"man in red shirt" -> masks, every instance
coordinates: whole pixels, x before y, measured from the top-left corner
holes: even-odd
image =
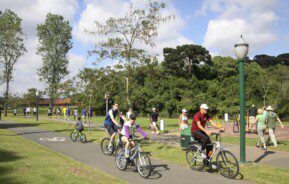
[[[214,127],[219,130],[223,131],[224,129],[218,127],[216,123],[213,120],[208,114],[208,109],[210,108],[206,105],[208,104],[202,104],[200,107],[200,111],[195,114],[193,119],[191,131],[194,138],[195,139],[201,143],[202,149],[203,151],[206,147],[206,154],[208,155],[202,155],[205,157],[209,158],[209,153],[212,151],[213,147],[212,145],[206,146],[211,143],[211,140],[209,136],[211,135],[211,132],[210,131],[205,129],[206,122],[209,121],[212,125]]]

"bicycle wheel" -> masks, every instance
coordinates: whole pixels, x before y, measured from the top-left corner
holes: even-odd
[[[77,139],[77,132],[71,132],[70,134],[70,138],[74,143]]]
[[[221,150],[217,155],[216,160],[218,169],[221,175],[225,177],[230,179],[234,179],[239,173],[239,165],[237,160],[235,156],[229,151],[225,150]]]
[[[191,145],[187,148],[186,153],[186,159],[191,169],[198,171],[202,170],[204,167],[203,160],[201,154],[200,155],[201,146],[197,144],[192,144],[194,145]]]
[[[151,162],[149,156],[147,154],[143,153],[142,154],[140,151],[139,156],[136,161],[137,167],[137,169],[141,177],[146,178],[150,176],[151,170]]]
[[[125,157],[125,150],[123,149],[117,149],[115,155],[115,162],[118,168],[123,171],[127,168],[127,159]]]
[[[83,143],[87,142],[86,141],[86,135],[82,133],[80,135],[80,141]]]
[[[108,148],[108,147],[110,140],[109,138],[104,138],[103,140],[102,138],[101,145],[101,149],[103,153],[103,154],[107,155],[111,155],[113,153],[113,149],[111,152]]]

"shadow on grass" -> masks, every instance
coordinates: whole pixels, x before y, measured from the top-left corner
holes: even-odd
[[[19,128],[30,127],[34,127],[40,125],[36,123],[10,123],[4,122],[6,123],[0,123],[0,127],[4,129],[15,128]]]
[[[18,153],[11,151],[7,151],[0,148],[0,183],[20,183],[16,181],[15,182],[16,178],[9,177],[9,173],[12,173],[13,171],[13,167],[11,166],[7,166],[3,164],[17,160],[22,158],[16,154]]]
[[[272,151],[265,151],[264,154],[257,158],[254,162],[258,163],[267,156],[271,154],[274,154],[276,152]]]

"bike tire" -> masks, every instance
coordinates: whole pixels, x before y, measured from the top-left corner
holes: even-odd
[[[77,133],[75,132],[71,132],[70,134],[70,138],[74,143],[77,139]]]
[[[86,135],[82,133],[80,135],[80,140],[82,143],[86,143]]]
[[[104,138],[103,140],[102,138],[101,145],[101,149],[104,155],[112,155],[113,151],[114,150],[110,151],[109,152],[108,147],[110,140],[109,138]]]
[[[205,167],[203,161],[201,154],[200,155],[199,151],[201,148],[201,146],[197,144],[192,144],[191,146],[190,144],[186,151],[186,158],[187,162],[191,169],[196,171],[200,171]],[[200,165],[197,165],[198,164]]]
[[[125,153],[124,149],[117,149],[115,153],[115,161],[116,165],[118,168],[118,169],[123,171],[126,170],[127,166],[127,162],[128,162],[126,158],[125,157]]]
[[[227,150],[222,150],[217,154],[216,158],[217,166],[219,171],[221,175],[227,178],[232,179],[236,178],[239,173],[239,164],[236,157],[235,158],[234,154]],[[228,165],[228,164],[232,165],[227,167],[227,168],[224,166]],[[231,172],[234,171],[236,172]],[[228,175],[227,173],[228,171]],[[232,168],[233,167],[235,168]]]
[[[150,157],[145,153],[141,153],[140,151],[138,158],[137,157],[136,162],[137,170],[141,177],[146,178],[148,178],[150,176],[152,168],[151,166],[151,162]],[[144,169],[144,173],[143,171]]]

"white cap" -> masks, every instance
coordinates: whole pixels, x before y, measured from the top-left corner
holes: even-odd
[[[209,108],[207,104],[201,104],[200,109],[204,109],[208,110]]]
[[[155,107],[151,109],[154,111],[157,109]]]
[[[188,111],[186,109],[182,109],[182,113],[186,113]]]

